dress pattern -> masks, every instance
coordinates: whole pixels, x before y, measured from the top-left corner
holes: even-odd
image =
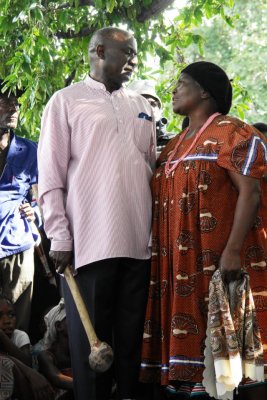
[[[158,159],[158,164],[151,183],[153,198],[153,212],[152,233],[153,237],[151,282],[146,317],[140,378],[144,382],[157,381],[164,385],[169,385],[175,381],[192,382],[202,382],[204,365],[204,346],[207,324],[209,282],[218,265],[231,230],[238,194],[229,176],[228,171],[234,172],[259,179],[263,176],[266,160],[267,146],[263,137],[250,126],[237,119],[227,116],[218,116],[204,131],[191,151],[170,176],[165,175],[164,168],[169,155],[175,147],[178,137],[169,142]],[[267,373],[267,211],[266,196],[267,184],[262,180],[262,200],[255,223],[248,234],[241,252],[242,265],[249,274],[264,351],[265,368]],[[191,144],[193,139],[184,140],[182,149],[178,148],[172,162],[181,156]]]

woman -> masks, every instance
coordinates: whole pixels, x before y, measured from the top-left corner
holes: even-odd
[[[207,62],[196,62],[183,69],[173,94],[173,111],[189,117],[189,127],[180,135],[171,140],[161,154],[152,182],[153,201],[153,236],[151,281],[145,326],[142,362],[141,380],[147,382],[156,381],[164,385],[171,385],[172,390],[180,393],[183,399],[183,393],[206,396],[202,384],[204,364],[204,347],[207,325],[207,314],[210,278],[219,266],[226,282],[239,278],[241,268],[246,268],[250,278],[264,350],[265,364],[267,364],[267,269],[266,214],[261,199],[262,178],[265,166],[266,145],[260,133],[236,118],[226,116],[231,107],[232,91],[230,82],[224,71],[214,64]],[[267,392],[265,383],[251,387],[251,381],[240,390],[241,399],[266,398]]]

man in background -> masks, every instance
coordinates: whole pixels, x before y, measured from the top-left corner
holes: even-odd
[[[19,105],[15,94],[2,91],[4,83],[0,80],[0,290],[1,294],[9,298],[14,304],[17,316],[17,328],[28,331],[30,317],[34,270],[34,245],[38,238],[33,222],[37,217],[40,224],[40,214],[35,200],[37,193],[37,145],[30,140],[17,136],[14,131],[17,127],[19,114]]]

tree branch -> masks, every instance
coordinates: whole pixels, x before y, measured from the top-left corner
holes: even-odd
[[[149,8],[143,8],[137,18],[137,22],[143,22],[150,18],[154,17],[166,9],[170,5],[172,4],[174,0],[154,0],[151,4]],[[70,29],[65,32],[60,31],[56,33],[56,37],[64,39],[70,39],[80,37],[84,37],[88,36],[96,30],[91,28],[87,27],[81,29],[78,33]],[[94,0],[79,0],[78,5],[81,6],[85,6],[94,5]],[[67,6],[72,7],[69,3],[65,3],[57,8],[63,8]]]
[[[173,3],[173,0],[154,0],[149,7],[150,8],[143,8],[137,18],[138,22],[143,22],[150,18],[154,17],[163,11],[170,5]]]
[[[81,6],[94,6],[95,4],[93,3],[96,3],[92,0],[79,0],[78,5]]]
[[[56,36],[61,39],[70,39],[80,37],[85,37],[95,32],[95,28],[85,27],[87,28],[82,28],[80,31],[76,32],[70,29],[69,29],[65,32],[60,31],[56,33]]]
[[[68,77],[68,78],[65,79],[65,87],[69,86],[75,77],[76,73],[76,69],[74,69]]]
[[[69,2],[57,5],[58,6],[53,6],[51,9],[49,6],[45,5],[49,10],[53,10],[54,11],[64,9],[73,8],[74,6],[74,0],[72,5],[70,2]],[[96,3],[92,0],[79,0],[78,2],[78,6],[94,6],[95,4]]]

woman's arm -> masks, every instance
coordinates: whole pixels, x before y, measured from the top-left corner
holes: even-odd
[[[53,357],[49,355],[46,351],[42,351],[38,356],[39,368],[40,370],[43,374],[53,386],[64,389],[68,390],[72,390],[73,388],[73,378],[65,375],[55,366],[54,362]]]
[[[238,192],[238,199],[236,205],[232,229],[220,260],[220,266],[226,281],[237,279],[240,275],[241,265],[240,252],[248,232],[251,228],[255,220],[260,200],[261,188],[259,179],[254,178],[242,175],[229,171],[228,172],[229,176]],[[231,201],[230,197],[227,201]]]

